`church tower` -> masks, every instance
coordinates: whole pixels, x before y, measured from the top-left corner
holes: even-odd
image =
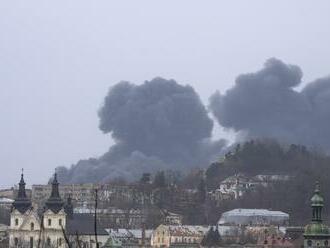
[[[57,175],[55,172],[52,184],[51,194],[46,202],[44,211],[43,216],[43,223],[42,223],[44,230],[44,236],[43,238],[46,246],[48,247],[52,246],[53,247],[64,247],[64,240],[62,228],[65,229],[66,223],[66,214],[64,208],[64,203],[60,196],[59,191],[59,184],[57,180]]]
[[[39,239],[40,222],[38,216],[36,212],[32,207],[31,200],[27,197],[23,172],[22,172],[17,195],[12,205],[12,208],[10,216],[9,242],[9,247],[29,247],[33,248],[36,247],[37,240]]]
[[[25,184],[24,177],[23,173],[22,171],[21,178],[19,184],[18,194],[17,195],[13,203],[13,210],[17,210],[19,213],[23,214],[32,207],[31,201],[27,196],[25,188],[26,182]]]
[[[322,223],[322,209],[324,205],[324,200],[320,193],[320,189],[319,184],[317,181],[313,197],[311,198],[312,216],[312,220],[310,224],[309,224],[305,227],[304,238],[304,247],[307,248],[324,248],[329,247],[330,237],[329,227]]]

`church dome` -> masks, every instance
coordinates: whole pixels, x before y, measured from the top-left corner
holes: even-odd
[[[324,201],[323,197],[319,194],[319,191],[315,192],[315,193],[311,199],[311,202],[312,206],[322,206],[324,205]]]

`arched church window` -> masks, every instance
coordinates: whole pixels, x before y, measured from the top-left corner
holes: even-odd
[[[48,219],[48,226],[51,226],[51,219]]]
[[[62,219],[59,219],[59,225],[62,226]]]
[[[34,224],[33,221],[30,225],[31,229],[32,232],[34,229]]]
[[[325,240],[324,243],[325,246],[328,247],[328,240]]]
[[[15,225],[18,226],[19,221],[17,217],[15,220]]]

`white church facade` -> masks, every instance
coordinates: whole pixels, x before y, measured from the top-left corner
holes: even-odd
[[[12,205],[9,233],[9,248],[23,247],[26,248],[49,247],[68,247],[68,243],[73,247],[77,247],[92,248],[97,247],[96,242],[94,224],[94,219],[92,215],[87,215],[81,216],[73,214],[73,208],[70,197],[65,205],[60,196],[56,173],[52,183],[52,189],[51,194],[42,210],[36,208],[26,194],[24,177],[22,173],[17,196]],[[108,234],[104,229],[97,227],[97,240],[99,247],[107,241]]]

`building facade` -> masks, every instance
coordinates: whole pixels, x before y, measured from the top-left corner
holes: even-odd
[[[25,181],[22,173],[17,196],[12,205],[12,209],[10,218],[9,239],[9,248],[22,247],[26,248],[45,247],[49,248],[56,247],[68,247],[68,242],[71,247],[77,247],[92,248],[96,247],[97,242],[100,246],[105,243],[108,237],[108,233],[103,229],[98,227],[95,236],[94,219],[93,215],[88,215],[80,216],[73,213],[73,208],[70,197],[66,205],[60,196],[59,187],[56,173],[54,176],[49,197],[41,210],[35,207],[27,196],[25,189]]]
[[[207,231],[208,231],[208,227],[199,226],[179,225],[159,225],[153,232],[151,236],[151,246],[156,248],[167,247],[175,247],[180,246],[189,247],[193,247],[197,246],[198,247]]]

